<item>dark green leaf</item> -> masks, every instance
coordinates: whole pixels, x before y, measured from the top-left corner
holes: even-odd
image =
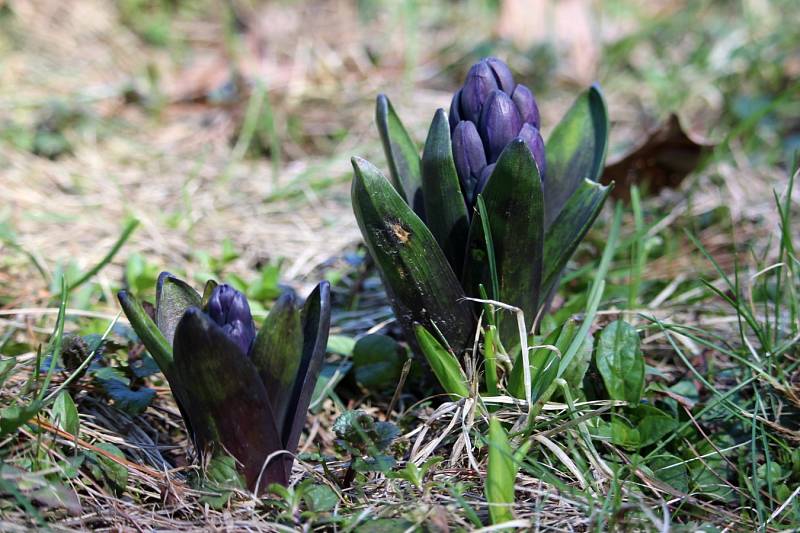
[[[354,367],[356,381],[361,385],[369,390],[379,393],[389,393],[393,392],[402,370],[403,359],[398,343],[390,337],[378,333],[365,336],[358,340],[353,351],[352,359]]]
[[[126,316],[147,350],[155,359],[167,379],[171,380],[173,372],[173,366],[172,347],[152,319],[137,300],[126,291],[119,291],[118,298]]]
[[[282,456],[263,466],[270,453],[284,448],[273,411],[263,384],[253,363],[215,322],[197,308],[189,308],[179,323],[175,333],[175,371],[182,383],[192,383],[186,391],[192,407],[189,413],[196,440],[208,443],[218,442],[241,463],[248,488],[254,491],[261,476],[260,490],[265,489],[271,482],[286,484],[291,460]]]
[[[600,335],[596,353],[596,364],[611,399],[628,401],[632,405],[638,404],[642,393],[644,382],[644,359],[640,349],[640,342],[638,334],[633,326],[621,320],[617,320],[606,326]]]
[[[411,333],[415,322],[440,331],[451,348],[458,354],[470,343],[474,330],[474,319],[469,302],[462,301],[465,296],[462,288],[435,239],[423,222],[408,207],[377,168],[363,159],[353,158],[354,174],[352,200],[354,212],[366,244],[379,269],[397,317],[406,332]]]
[[[156,293],[156,324],[166,340],[168,344],[172,345],[175,329],[185,311],[190,307],[199,307],[201,303],[201,296],[189,285],[167,272],[162,272],[158,279]]]
[[[335,491],[328,486],[323,484],[315,484],[307,487],[303,492],[303,498],[310,512],[325,512],[333,510],[339,501],[339,499]]]
[[[506,433],[498,419],[492,417],[489,422],[488,445],[488,460],[485,487],[485,494],[489,507],[490,522],[494,525],[513,520],[513,508],[515,500],[515,480],[517,472],[517,467]]]
[[[95,454],[96,461],[105,477],[116,490],[121,491],[127,486],[128,476],[128,471],[126,467],[105,455],[100,453]],[[120,459],[125,459],[124,453],[117,447],[111,443],[101,442],[95,445],[99,448]]]
[[[393,108],[388,98],[381,93],[377,98],[376,105],[376,122],[380,134],[395,190],[406,199],[407,205],[411,206],[420,218],[425,219],[422,188],[421,167],[418,145],[411,138]]]
[[[115,407],[133,416],[140,414],[148,407],[156,395],[154,390],[144,386],[133,389],[129,387],[126,383],[115,379],[97,379],[105,391],[114,402]]]
[[[549,226],[545,236],[544,247],[544,271],[542,285],[542,294],[548,294],[554,287],[567,263],[591,227],[602,208],[611,188],[585,179],[578,189],[568,200],[555,222]]]
[[[689,475],[687,467],[683,460],[673,455],[667,454],[661,454],[651,458],[647,461],[647,465],[653,473],[656,478],[678,490],[685,493],[689,493]]]
[[[295,453],[300,436],[305,425],[308,410],[322,365],[326,350],[330,325],[331,304],[330,299],[330,283],[323,280],[314,290],[304,304],[301,315],[303,330],[303,353],[291,397],[292,410],[286,414],[291,419],[291,423],[287,422],[291,429],[288,436],[284,442],[284,448]]]
[[[545,189],[546,223],[548,227],[554,221],[569,198],[584,179],[598,181],[603,169],[607,149],[609,125],[606,106],[599,86],[594,85],[576,99],[574,104],[554,129],[546,144],[547,172]]]
[[[463,268],[467,234],[469,230],[468,213],[453,159],[448,120],[443,110],[438,109],[430,127],[422,158],[422,186],[426,217],[426,223],[448,260],[455,273]]]
[[[73,400],[67,391],[62,390],[56,398],[52,406],[51,417],[55,425],[74,436],[78,436],[79,426],[79,418],[77,409]]]
[[[523,310],[528,330],[532,325],[539,307],[543,260],[544,238],[544,210],[541,178],[531,152],[523,140],[517,138],[505,148],[481,195],[485,203],[494,251],[499,290],[494,298]],[[492,286],[481,216],[475,213],[470,228],[469,241],[464,274],[464,285],[473,297],[479,294],[478,285],[482,284],[486,287]],[[516,318],[513,314],[503,313],[498,315],[500,339],[508,350],[520,344]]]
[[[289,435],[294,417],[294,408],[292,395],[303,355],[303,334],[300,310],[292,293],[286,292],[279,298],[264,321],[251,351],[251,358],[258,371],[260,378],[264,385],[281,433],[281,441],[285,442]]]
[[[405,533],[409,531],[415,531],[418,525],[408,519],[400,518],[368,518],[366,522],[360,524],[354,529],[354,533]]]
[[[415,332],[417,341],[425,357],[443,389],[450,394],[453,400],[469,397],[469,390],[466,377],[455,355],[443,347],[440,342],[421,325],[415,325]]]

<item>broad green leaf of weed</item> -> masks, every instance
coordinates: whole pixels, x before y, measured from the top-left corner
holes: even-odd
[[[56,426],[62,429],[73,436],[78,436],[79,430],[79,420],[78,411],[74,402],[68,392],[64,390],[59,393],[54,402],[51,411],[51,418]]]
[[[638,404],[641,398],[644,382],[644,359],[641,352],[639,337],[634,327],[624,321],[618,320],[606,326],[600,335],[596,353],[596,364],[604,382],[611,399],[628,401],[632,405]]]

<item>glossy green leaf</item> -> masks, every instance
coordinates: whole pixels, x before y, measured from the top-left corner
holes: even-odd
[[[303,307],[301,314],[301,319],[303,327],[303,355],[298,371],[291,397],[292,412],[287,412],[287,419],[286,423],[290,430],[284,441],[284,447],[294,453],[298,445],[299,439],[306,422],[307,414],[313,393],[319,376],[326,351],[330,326],[331,303],[329,282],[323,280],[310,294]]]
[[[454,272],[458,272],[463,267],[467,236],[469,229],[468,213],[452,154],[449,123],[443,109],[438,109],[430,126],[422,157],[422,186],[427,225],[447,258]]]
[[[596,354],[596,365],[611,399],[628,401],[632,405],[638,404],[643,390],[645,365],[643,356],[641,352],[639,336],[634,327],[620,319],[607,325],[600,334]]]
[[[578,189],[569,199],[556,220],[548,229],[545,236],[544,247],[544,255],[545,259],[542,286],[542,295],[548,294],[554,287],[567,263],[593,224],[611,190],[611,186],[605,186],[585,179]]]
[[[546,223],[548,227],[557,217],[568,200],[584,179],[597,182],[603,171],[608,142],[609,123],[606,106],[599,86],[593,85],[576,99],[573,105],[552,132],[546,144],[547,173],[545,187]]]
[[[380,334],[370,334],[359,339],[354,347],[352,359],[356,381],[363,387],[372,392],[387,394],[394,392],[400,376],[405,358],[400,350],[399,344],[393,338]]]
[[[551,387],[557,375],[560,359],[558,353],[551,349],[542,347],[531,351],[529,358],[531,381],[531,399],[534,403],[548,400]],[[524,367],[522,354],[518,353],[508,378],[507,388],[509,393],[516,398],[522,399],[526,398],[524,386]],[[563,333],[563,328],[559,328],[549,334],[542,343],[546,345],[557,345],[559,338]]]
[[[651,405],[641,404],[631,408],[626,408],[622,414],[613,414],[609,423],[602,422],[592,431],[598,436],[609,440],[616,445],[629,450],[636,450],[654,444],[676,429],[679,423],[676,419],[669,414]]]
[[[166,340],[168,344],[172,344],[176,327],[188,307],[199,307],[201,303],[201,297],[190,285],[166,272],[162,272],[158,279],[156,293],[156,324]]]
[[[79,429],[79,417],[77,408],[69,393],[65,390],[62,390],[55,399],[51,409],[51,418],[56,426],[77,437]]]
[[[405,203],[378,169],[363,159],[353,158],[354,176],[352,191],[353,209],[367,247],[379,270],[397,318],[410,337],[415,321],[431,328],[435,325],[455,352],[460,353],[471,343],[475,322],[470,303],[465,301],[464,291],[435,239],[423,222]]]
[[[417,143],[413,141],[397,115],[391,103],[386,95],[381,94],[377,97],[376,106],[376,122],[383,145],[393,184],[397,192],[405,198],[407,203],[421,219],[425,218],[419,150]]]
[[[527,328],[531,327],[538,311],[542,278],[544,239],[544,214],[542,184],[533,156],[524,141],[516,139],[505,148],[481,195],[484,201],[490,229],[497,272],[499,295],[495,293],[494,298],[523,310]],[[485,235],[480,214],[476,213],[471,223],[468,248],[464,274],[464,286],[474,297],[479,294],[478,285],[492,286]],[[520,344],[516,316],[510,313],[500,313],[498,317],[498,327],[503,345],[509,350]]]
[[[125,314],[134,330],[148,351],[153,357],[163,373],[169,381],[173,374],[173,363],[172,348],[153,320],[134,296],[123,290],[118,293],[118,298]]]
[[[489,508],[490,523],[494,525],[513,520],[513,508],[515,500],[515,481],[518,468],[505,431],[497,418],[492,417],[489,422],[488,443],[488,458],[486,478],[484,490]]]
[[[216,323],[198,309],[190,308],[183,316],[175,332],[174,353],[175,371],[182,383],[192,383],[185,391],[192,407],[189,414],[195,434],[203,436],[200,440],[210,444],[199,452],[205,454],[215,451],[207,449],[216,442],[239,461],[249,489],[254,490],[261,475],[260,489],[266,488],[269,483],[288,483],[287,466],[291,461],[284,455],[263,466],[270,453],[283,449],[276,419],[263,384],[253,363]]]
[[[466,377],[455,355],[442,346],[440,342],[421,325],[415,325],[415,331],[416,339],[435,376],[444,390],[451,395],[452,400],[469,397],[469,390]]]
[[[251,358],[259,373],[280,429],[282,442],[288,438],[294,414],[293,398],[291,396],[302,360],[304,342],[300,309],[296,303],[294,295],[288,291],[280,297],[270,311],[257,335],[251,351]]]

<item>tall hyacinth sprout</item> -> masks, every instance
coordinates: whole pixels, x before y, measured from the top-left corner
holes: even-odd
[[[436,110],[421,155],[385,94],[377,97],[376,119],[389,168],[388,178],[369,161],[353,157],[352,204],[363,238],[379,270],[397,318],[413,344],[424,345],[420,336],[433,336],[454,355],[459,356],[474,343],[477,318],[484,307],[467,298],[496,300],[522,310],[528,332],[554,292],[566,265],[598,215],[611,189],[598,183],[604,166],[609,126],[605,103],[599,87],[594,85],[580,95],[544,143],[537,100],[527,86],[516,83],[508,66],[497,58],[486,58],[471,66],[463,86],[453,95],[448,116],[443,109]],[[496,313],[496,346],[512,358],[519,353],[520,335],[516,316],[512,313]]]

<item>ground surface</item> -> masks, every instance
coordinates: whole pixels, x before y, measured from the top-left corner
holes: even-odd
[[[716,488],[694,484],[678,489],[634,468],[608,473],[576,439],[554,437],[567,430],[564,404],[543,410],[541,437],[554,445],[516,478],[518,525],[558,530],[717,527],[730,530],[785,529],[800,524],[798,433],[797,260],[789,246],[798,233],[776,206],[776,196],[790,214],[800,195],[785,196],[800,140],[800,40],[792,2],[669,2],[649,1],[479,2],[192,2],[148,0],[0,2],[0,354],[17,357],[16,371],[3,375],[2,404],[27,395],[39,345],[46,343],[54,326],[62,273],[72,283],[100,262],[102,269],[69,294],[67,334],[102,334],[120,311],[114,293],[125,285],[146,296],[159,270],[172,270],[199,286],[206,277],[234,280],[253,294],[257,312],[270,307],[282,284],[306,295],[321,277],[333,281],[336,301],[333,332],[341,342],[375,331],[398,335],[377,277],[366,263],[349,198],[350,156],[359,155],[385,165],[373,119],[374,97],[385,91],[417,140],[423,139],[435,108],[446,107],[470,64],[483,55],[498,54],[537,92],[545,138],[579,90],[596,80],[602,84],[613,123],[609,162],[619,161],[674,112],[690,137],[656,149],[646,160],[665,176],[700,152],[686,179],[656,192],[657,183],[643,181],[641,206],[624,208],[622,231],[593,331],[621,316],[640,328],[650,387],[668,389],[692,415],[681,415],[697,432],[669,451],[705,466]],[[192,457],[177,411],[164,382],[153,375],[140,382],[157,393],[145,410],[123,409],[92,374],[69,389],[81,415],[77,441],[56,427],[50,407],[18,430],[1,433],[0,517],[4,531],[49,523],[57,528],[178,529],[214,526],[236,530],[317,527],[357,528],[377,517],[387,519],[380,527],[474,528],[487,517],[482,485],[486,452],[480,440],[484,426],[463,403],[448,410],[405,393],[387,416],[392,390],[366,390],[348,376],[335,397],[320,400],[301,451],[329,454],[328,472],[310,455],[295,468],[295,479],[312,478],[336,494],[335,507],[316,502],[302,490],[267,501],[237,493],[226,506],[209,505],[186,477]],[[433,455],[447,457],[419,486],[371,472],[344,489],[336,485],[347,469],[347,457],[335,451],[332,421],[347,407],[397,422],[402,434],[392,451],[401,464]],[[553,311],[558,320],[585,311],[586,293],[607,239],[613,209],[608,207],[576,257]],[[108,367],[129,368],[124,318],[110,336],[118,346],[107,349]],[[133,218],[140,223],[107,265],[104,259]],[[605,447],[602,455],[630,465],[638,454]],[[649,319],[696,328],[669,337]],[[733,401],[699,412],[711,399],[728,393]],[[723,275],[738,272],[738,287],[728,288]],[[701,277],[722,292],[722,297],[700,283]],[[330,353],[329,363],[350,357]],[[756,326],[741,317],[749,311]]]

